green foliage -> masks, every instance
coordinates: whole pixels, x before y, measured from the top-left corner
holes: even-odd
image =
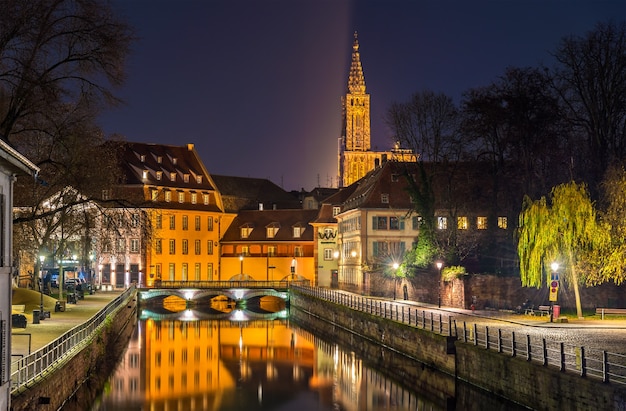
[[[448,266],[450,267],[445,267],[442,271],[442,279],[445,281],[450,281],[463,276],[466,275],[466,271],[465,267],[461,266]]]

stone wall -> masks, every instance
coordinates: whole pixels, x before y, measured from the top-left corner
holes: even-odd
[[[50,410],[56,410],[69,401],[74,403],[74,409],[89,409],[94,399],[90,395],[100,392],[106,380],[118,362],[120,356],[123,352],[134,329],[137,319],[137,310],[136,299],[133,295],[130,300],[106,323],[99,334],[92,341],[73,357],[60,364],[25,389],[13,395],[11,401],[11,411]],[[88,389],[81,389],[83,385],[88,382]]]

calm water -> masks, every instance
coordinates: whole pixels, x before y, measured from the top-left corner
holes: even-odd
[[[364,364],[361,358],[331,342],[323,340],[289,323],[286,310],[271,314],[260,314],[235,309],[229,313],[206,313],[190,310],[165,315],[151,312],[144,309],[133,336],[122,359],[92,411],[109,410],[189,411],[200,410],[228,411],[233,410],[295,410],[299,411],[352,410],[436,410],[440,409],[427,400],[403,388]]]

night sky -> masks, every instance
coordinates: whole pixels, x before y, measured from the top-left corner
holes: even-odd
[[[138,37],[128,61],[126,86],[116,92],[126,103],[100,117],[106,136],[116,133],[131,141],[177,145],[193,143],[210,174],[265,178],[290,191],[336,185],[337,147],[341,129],[341,96],[346,93],[353,35],[357,30],[366,84],[372,106],[372,147],[383,151],[392,147],[391,135],[382,119],[392,102],[405,102],[417,91],[431,90],[448,94],[458,102],[464,92],[471,88],[485,86],[498,78],[508,66],[525,67],[551,64],[550,54],[565,35],[583,35],[601,21],[626,19],[626,1],[526,0],[431,0],[115,0],[114,9],[134,27]]]

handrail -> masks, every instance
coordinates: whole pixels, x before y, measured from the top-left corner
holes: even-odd
[[[108,316],[125,306],[136,290],[134,284],[109,303],[86,322],[78,325],[65,333],[47,345],[28,355],[11,363],[11,393],[15,392],[42,375],[48,368],[52,367],[65,360],[70,358],[79,352],[79,348],[85,345],[104,325]]]
[[[210,289],[250,288],[259,289],[269,288],[280,289],[287,289],[292,286],[308,286],[311,282],[308,280],[278,280],[268,281],[246,280],[235,280],[215,281],[175,280],[157,280],[153,288],[158,289],[176,289],[187,288]]]
[[[436,309],[424,309],[420,307],[409,307],[388,301],[335,290],[306,286],[296,286],[299,292],[356,310],[430,331],[442,335],[454,337],[463,343],[472,344],[496,351],[506,355],[520,357],[530,361],[538,362],[545,366],[553,366],[564,372],[578,373],[581,377],[591,377],[605,382],[626,385],[626,355],[608,352],[604,350],[592,349],[538,337],[475,324],[468,324],[464,321],[460,325],[452,315],[443,314]]]

